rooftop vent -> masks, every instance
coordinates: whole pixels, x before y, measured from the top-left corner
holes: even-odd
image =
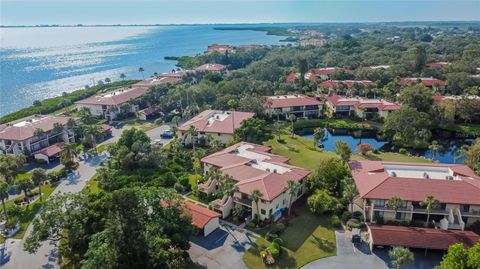
[[[276,173],[277,173],[277,169],[273,169],[273,172]]]
[[[265,169],[267,170],[265,171],[270,172],[270,169],[268,168]]]
[[[423,178],[428,179],[430,178],[428,173],[424,172],[423,174]]]
[[[454,177],[452,176],[446,176],[446,179],[449,180],[454,180]]]
[[[214,117],[218,120],[220,118],[218,114]]]
[[[391,172],[391,176],[393,177],[397,177],[397,176],[396,172]]]
[[[255,164],[257,164],[258,163],[256,159],[252,159],[251,161],[250,159],[250,163]]]

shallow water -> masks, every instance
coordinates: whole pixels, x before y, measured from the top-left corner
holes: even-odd
[[[114,27],[104,27],[12,28],[0,28],[1,49],[0,54],[0,116],[31,105],[34,101],[56,96],[92,84],[94,80],[103,80],[107,77],[113,80],[119,80],[120,73],[125,73],[128,79],[139,79],[143,77],[138,71],[138,67],[144,67],[144,76],[149,76],[156,72],[166,72],[175,67],[175,61],[164,60],[165,56],[195,55],[203,52],[211,43],[225,43],[233,45],[253,44],[278,45],[283,37],[268,35],[264,32],[254,31],[222,31],[214,30],[215,25],[193,25],[189,26]]]

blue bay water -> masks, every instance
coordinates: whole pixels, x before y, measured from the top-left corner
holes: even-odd
[[[0,116],[7,114],[31,105],[33,101],[61,95],[62,93],[84,88],[85,85],[92,85],[93,81],[103,80],[108,77],[115,82],[123,72],[130,79],[141,79],[142,75],[138,71],[138,67],[143,67],[145,76],[168,71],[175,67],[175,61],[168,61],[163,58],[169,56],[195,55],[201,53],[212,43],[224,43],[234,45],[261,44],[266,45],[278,45],[283,37],[268,35],[264,32],[256,31],[224,31],[214,30],[215,25],[193,25],[187,26],[112,27],[12,28],[0,28]]]

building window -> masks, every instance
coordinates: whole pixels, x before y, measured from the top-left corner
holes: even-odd
[[[274,208],[278,209],[279,205],[280,204],[276,204],[276,207]]]
[[[266,214],[266,211],[263,209],[261,209],[260,212],[263,216],[264,215]]]
[[[396,215],[396,219],[399,220],[405,220],[406,216],[406,213],[404,212],[397,212]]]
[[[272,215],[273,211],[271,208],[269,211],[269,215]]]
[[[286,201],[287,200],[283,199],[283,205],[285,205]]]
[[[385,205],[385,200],[374,200],[374,205],[380,207],[384,207]]]
[[[221,136],[221,133],[217,133],[217,136]]]
[[[383,219],[384,215],[384,212],[382,211],[374,211],[374,219],[379,219],[379,218]]]
[[[460,211],[463,212],[469,212],[470,210],[470,205],[467,205],[464,204],[460,205]]]

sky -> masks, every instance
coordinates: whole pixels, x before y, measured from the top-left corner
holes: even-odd
[[[319,0],[146,0],[51,0],[47,1],[39,0],[0,0],[0,25],[72,24],[180,24],[209,23],[257,23],[280,22],[368,22],[391,21],[447,21],[460,20],[465,21],[480,20],[480,0]]]

